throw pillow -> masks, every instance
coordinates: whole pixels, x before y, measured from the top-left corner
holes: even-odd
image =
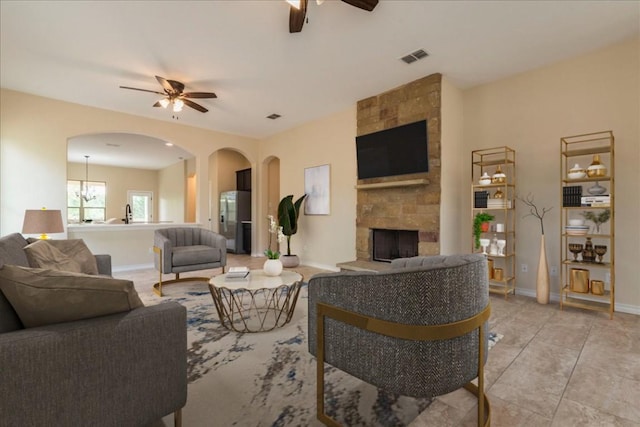
[[[41,326],[56,323],[75,321],[128,311],[143,306],[132,281],[78,273],[5,265],[0,271],[0,289],[15,311],[26,328]]]
[[[79,263],[50,244],[45,240],[39,240],[24,247],[25,252],[29,261],[29,266],[37,268],[46,268],[54,270],[66,271],[79,273],[83,271]]]
[[[45,240],[48,244],[53,246],[68,256],[79,264],[81,269],[80,272],[87,274],[99,274],[96,259],[85,243],[83,239],[70,239],[54,240]],[[28,242],[31,243],[39,240],[28,239]],[[33,267],[45,267],[43,266],[30,265]]]

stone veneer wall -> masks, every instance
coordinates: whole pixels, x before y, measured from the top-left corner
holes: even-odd
[[[371,229],[375,228],[419,231],[419,240],[418,251],[419,255],[434,255],[440,252],[441,141],[441,74],[433,74],[376,96],[361,100],[357,105],[357,136],[363,135],[426,119],[428,136],[429,173],[424,173],[363,180],[358,181],[358,185],[385,182],[403,181],[425,177],[430,182],[425,185],[357,190],[356,251],[358,260],[371,261]]]

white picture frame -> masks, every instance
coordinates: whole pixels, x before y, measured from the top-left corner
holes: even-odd
[[[304,188],[307,195],[304,205],[304,211],[305,215],[330,215],[330,164],[325,165],[305,168],[304,177]]]

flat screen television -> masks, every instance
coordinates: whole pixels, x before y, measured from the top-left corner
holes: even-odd
[[[420,121],[373,133],[356,137],[357,165],[358,179],[364,179],[428,172],[428,156],[427,145],[428,141],[426,120]]]

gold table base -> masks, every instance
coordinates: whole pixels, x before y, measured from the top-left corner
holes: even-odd
[[[223,286],[216,286],[210,283],[209,287],[220,321],[225,328],[241,333],[250,332],[266,332],[285,325],[290,322],[293,315],[300,290],[302,282],[301,280],[290,284],[285,284],[275,287],[252,289],[241,288],[229,289]]]

